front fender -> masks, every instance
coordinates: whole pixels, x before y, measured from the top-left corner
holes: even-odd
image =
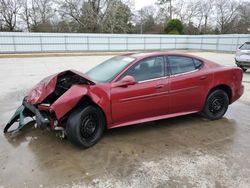
[[[68,90],[53,103],[50,108],[54,111],[57,118],[58,119],[60,119],[68,112],[73,108],[76,106],[83,96],[87,95],[88,91],[88,89],[86,86],[82,85],[74,85]]]
[[[106,117],[107,122],[107,126],[108,125],[112,123],[111,115],[110,102],[110,92],[109,85],[104,83],[101,87],[99,86],[94,85],[90,86],[86,85],[74,85],[55,101],[50,107],[51,110],[55,113],[57,120],[59,120],[76,106],[84,96],[88,96],[94,103],[102,109]]]

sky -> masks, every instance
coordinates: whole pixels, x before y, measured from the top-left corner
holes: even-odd
[[[157,0],[134,0],[135,4],[135,8],[136,10],[140,10],[141,8],[145,6],[154,5],[156,1]]]

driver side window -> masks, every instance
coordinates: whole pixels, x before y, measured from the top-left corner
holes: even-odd
[[[163,77],[164,75],[164,57],[160,56],[160,57],[147,58],[147,59],[141,61],[133,66],[123,74],[122,78],[128,75],[133,76],[137,82],[153,79]]]

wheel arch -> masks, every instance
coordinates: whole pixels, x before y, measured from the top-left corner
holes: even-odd
[[[106,114],[105,113],[104,109],[92,100],[90,96],[86,95],[84,95],[74,107],[69,111],[67,113],[64,117],[63,120],[64,123],[66,123],[68,118],[71,113],[77,109],[82,109],[90,105],[94,106],[99,109],[102,113],[105,120],[105,129],[107,129],[107,123],[108,123]]]
[[[226,84],[220,84],[210,89],[207,95],[206,100],[210,93],[211,93],[216,90],[220,89],[226,92],[228,96],[230,105],[231,103],[232,95],[232,91],[231,87]]]

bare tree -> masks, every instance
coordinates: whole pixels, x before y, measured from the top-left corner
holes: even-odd
[[[236,17],[238,7],[238,3],[234,0],[217,0],[216,3],[216,21],[219,27],[220,33],[228,33],[234,26],[234,21]]]
[[[135,12],[130,3],[134,0],[0,0],[0,31],[14,31],[18,28],[32,32],[86,32],[95,33],[99,32],[112,33],[129,33],[133,32],[142,33],[161,33],[166,23],[172,18],[176,18],[180,19],[185,27],[184,32],[188,34],[223,33],[250,33],[250,3],[246,1],[232,0],[157,0],[156,6],[144,7],[140,12]],[[23,27],[25,22],[26,28]]]
[[[44,31],[45,31],[49,28],[45,28],[50,24],[50,19],[53,17],[55,9],[54,11],[52,7],[53,3],[53,1],[51,0],[24,0],[23,4],[22,5],[22,10],[20,14],[20,18],[26,23],[28,31],[37,31],[41,29]]]
[[[48,22],[50,18],[54,17],[53,16],[53,12],[54,14],[52,7],[53,1],[51,0],[33,0],[34,2],[34,4],[38,11],[40,17],[40,21],[42,24]]]
[[[59,11],[62,17],[66,17],[79,24],[79,30],[82,32],[107,32],[107,27],[103,24],[110,24],[110,29],[109,27],[110,32],[114,32],[114,27],[116,27],[113,23],[117,22],[121,23],[125,23],[124,22],[123,16],[119,16],[122,12],[126,18],[130,15],[131,10],[123,1],[119,0],[69,0],[63,1],[65,0],[60,0],[56,2],[58,2],[59,6]],[[119,17],[120,21],[116,19]],[[120,28],[122,32],[123,29]]]
[[[98,32],[102,32],[103,30],[103,24],[102,24],[107,13],[108,7],[112,4],[108,2],[113,0],[89,0],[83,5],[85,5],[82,9],[82,20],[84,20],[90,27],[90,31],[95,33]]]
[[[1,32],[4,28],[4,20],[1,13],[0,14],[0,30]]]
[[[157,21],[158,18],[159,23],[161,23],[161,20],[159,20],[159,14],[156,14],[156,9],[152,6],[147,6],[138,11],[138,18],[136,21],[136,27],[138,32],[139,30],[141,34],[144,33],[155,33],[159,32],[160,33],[162,29],[161,27],[159,28]],[[158,17],[156,20],[157,15]]]
[[[192,1],[182,0],[178,0],[175,5],[174,10],[175,15],[183,22],[187,24],[190,24],[192,21],[192,19],[197,18],[199,6],[198,2],[193,0]]]
[[[99,20],[104,17],[100,15],[103,4],[105,4],[106,0],[102,2],[101,0],[90,0],[86,1],[82,0],[58,0],[57,2],[59,6],[60,7],[58,11],[59,11],[62,17],[67,17],[80,24],[80,27],[85,28],[89,27],[91,32],[97,32],[98,28],[98,24],[102,21]]]
[[[59,7],[58,11],[64,19],[65,17],[70,18],[77,22],[79,24],[83,26],[84,26],[84,22],[83,24],[80,19],[81,15],[81,9],[83,5],[83,0],[58,0],[57,3]]]
[[[31,16],[30,13],[29,4],[29,0],[24,0],[23,3],[23,5],[22,10],[20,14],[20,18],[26,23],[27,29],[29,31],[31,31],[31,27],[30,24],[31,26],[30,19],[31,19],[30,16]]]
[[[244,2],[239,6],[238,11],[237,29],[237,32],[240,33],[250,33],[250,2]]]
[[[197,11],[198,11],[197,15],[198,23],[198,29],[199,29],[201,33],[207,33],[207,31],[209,19],[213,18],[212,17],[211,15],[214,13],[215,1],[213,0],[200,0],[196,2],[198,6]]]
[[[21,1],[15,0],[0,0],[0,13],[3,21],[6,27],[9,31],[14,31],[16,28],[17,19],[18,15],[21,5]]]
[[[112,0],[108,1],[107,9],[105,12],[105,17],[103,18],[104,22],[102,23],[103,27],[102,28],[104,32],[113,33],[127,33],[131,31],[131,22],[132,14],[131,10],[128,5],[124,3],[120,0]]]
[[[169,16],[171,20],[173,17],[173,8],[172,4],[173,0],[158,0],[158,4],[160,5],[164,5],[167,6],[167,10],[169,11]]]

